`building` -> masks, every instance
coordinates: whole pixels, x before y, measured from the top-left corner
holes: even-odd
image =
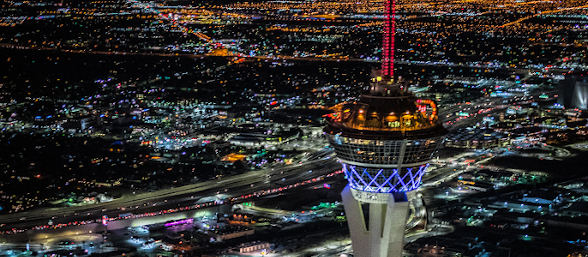
[[[445,147],[461,148],[482,149],[486,149],[496,147],[501,147],[508,146],[511,142],[508,134],[494,131],[490,129],[477,129],[473,130],[465,129],[459,129],[454,133],[447,136],[445,143]]]
[[[584,73],[585,74],[569,74],[565,76],[565,79],[559,82],[559,92],[560,96],[557,102],[567,108],[578,108],[582,110],[588,109],[588,75]]]
[[[338,158],[341,162],[349,183],[343,191],[342,195],[349,226],[355,256],[368,256],[372,257],[383,256],[402,256],[404,232],[409,205],[407,193],[417,188],[428,166],[428,162],[441,144],[447,131],[438,120],[436,113],[436,107],[433,101],[418,99],[398,85],[384,80],[376,79],[372,86],[370,94],[362,95],[357,103],[344,105],[339,112],[332,114],[330,122],[324,129],[330,144],[334,148]],[[369,205],[369,225],[366,225],[363,212],[365,204]]]
[[[271,245],[270,243],[266,242],[254,241],[256,242],[252,242],[241,244],[239,247],[239,252],[242,253],[247,253],[261,250],[270,249]]]
[[[238,226],[227,226],[225,227],[208,231],[207,234],[209,236],[217,242],[223,242],[221,241],[237,238],[254,234],[254,230],[250,229],[246,227]]]

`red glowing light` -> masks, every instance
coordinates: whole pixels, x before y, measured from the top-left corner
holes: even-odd
[[[385,3],[384,24],[383,39],[383,46],[382,75],[387,76],[393,79],[394,67],[394,62],[395,40],[395,15],[396,9],[395,4],[395,0],[386,0]]]

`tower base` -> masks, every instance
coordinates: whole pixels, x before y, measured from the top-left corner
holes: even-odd
[[[404,242],[404,236],[409,207],[409,203],[406,199],[407,196],[395,198],[393,194],[385,193],[371,193],[358,191],[347,186],[341,193],[348,222],[353,248],[354,256],[361,257],[402,257]],[[369,204],[369,216],[366,225],[362,203]]]

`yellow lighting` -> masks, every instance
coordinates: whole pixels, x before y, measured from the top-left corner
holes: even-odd
[[[223,161],[235,162],[240,160],[243,161],[246,157],[246,155],[242,154],[231,153],[223,157],[222,160]]]

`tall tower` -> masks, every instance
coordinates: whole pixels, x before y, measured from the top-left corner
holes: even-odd
[[[383,58],[380,76],[376,75],[371,86],[369,94],[363,94],[356,103],[344,105],[340,111],[331,115],[331,119],[324,130],[343,167],[348,183],[342,193],[343,201],[347,217],[355,256],[362,257],[402,257],[404,235],[409,206],[407,193],[417,189],[428,166],[428,162],[441,144],[447,131],[438,120],[436,106],[433,101],[418,99],[398,84],[393,83],[394,71],[395,0],[384,0],[385,14],[383,36]]]
[[[400,89],[399,85],[389,82],[375,81],[369,94],[362,95],[358,102],[344,105],[340,111],[331,115],[331,120],[324,130],[330,143],[343,167],[348,183],[342,193],[343,201],[347,217],[355,256],[364,257],[402,257],[404,233],[409,206],[407,193],[418,188],[422,178],[428,166],[428,162],[441,144],[446,131],[438,120],[434,101],[417,99],[410,93]]]

